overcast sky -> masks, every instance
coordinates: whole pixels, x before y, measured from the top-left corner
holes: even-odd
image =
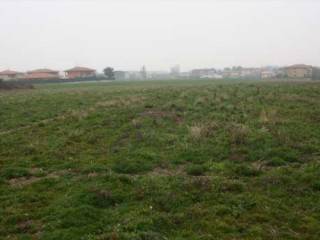
[[[247,66],[282,65],[301,63],[320,65],[320,1],[315,0],[189,0],[63,0],[0,0],[0,71],[7,68],[21,70],[46,67],[61,70],[77,65],[92,67],[99,70],[108,65],[120,70],[138,70],[145,64],[148,70],[167,70],[171,65],[180,64],[183,71],[201,67],[221,67],[237,65]]]

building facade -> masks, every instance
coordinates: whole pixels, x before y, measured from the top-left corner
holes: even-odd
[[[128,75],[126,71],[114,71],[114,78],[117,80],[126,80],[128,77]]]
[[[1,71],[0,74],[0,79],[4,80],[5,81],[11,80],[15,80],[20,78],[23,77],[24,74],[20,72],[9,70],[4,70],[6,71]]]
[[[56,79],[60,79],[59,71],[48,69],[35,69],[37,70],[28,71],[22,78],[22,79],[31,80],[47,80]]]
[[[214,77],[218,74],[217,73],[216,69],[212,68],[207,68],[209,69],[193,69],[191,72],[191,77],[196,78],[216,78]]]
[[[241,78],[254,79],[259,79],[261,76],[261,69],[259,68],[243,68],[239,71],[241,71]]]
[[[88,78],[95,77],[96,75],[96,70],[84,67],[75,67],[71,69],[65,71],[65,74],[66,78],[70,79],[83,78]]]
[[[286,76],[289,78],[311,78],[312,76],[312,66],[308,65],[300,64],[296,64],[298,65],[294,65],[284,68],[286,73]]]
[[[276,76],[276,72],[272,70],[268,69],[262,69],[261,72],[261,79],[268,79],[275,78]]]

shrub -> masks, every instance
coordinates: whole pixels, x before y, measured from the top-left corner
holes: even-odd
[[[195,125],[190,127],[189,126],[189,131],[191,138],[195,139],[196,140],[202,139],[201,138],[203,134],[203,126],[199,125]]]
[[[264,109],[263,109],[260,114],[260,122],[265,124],[269,123],[274,124],[278,122],[279,120],[277,114],[277,110],[275,109],[269,109],[268,111]]]
[[[210,122],[200,124],[196,124],[190,127],[188,127],[189,131],[190,137],[195,140],[200,140],[201,138],[213,136],[214,133],[217,128],[218,130],[218,126],[219,126],[217,122],[212,121]]]
[[[246,143],[250,130],[248,126],[241,124],[232,124],[229,129],[230,133],[231,141],[232,143],[237,145],[244,144]]]

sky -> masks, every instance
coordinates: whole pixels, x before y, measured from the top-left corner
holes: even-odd
[[[109,65],[117,70],[138,70],[145,64],[148,70],[167,70],[178,63],[183,71],[199,68],[211,67],[220,68],[232,66],[257,67],[268,65],[286,65],[302,63],[320,66],[320,1],[316,0],[0,0],[0,70],[9,69],[24,71],[37,68],[48,68],[62,70],[77,66],[91,67],[100,71]]]

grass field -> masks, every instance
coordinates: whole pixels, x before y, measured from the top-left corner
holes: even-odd
[[[277,83],[225,81],[160,81],[156,82],[129,82],[40,85],[33,90],[0,92],[0,239],[118,240],[211,239],[320,239],[320,83]]]

